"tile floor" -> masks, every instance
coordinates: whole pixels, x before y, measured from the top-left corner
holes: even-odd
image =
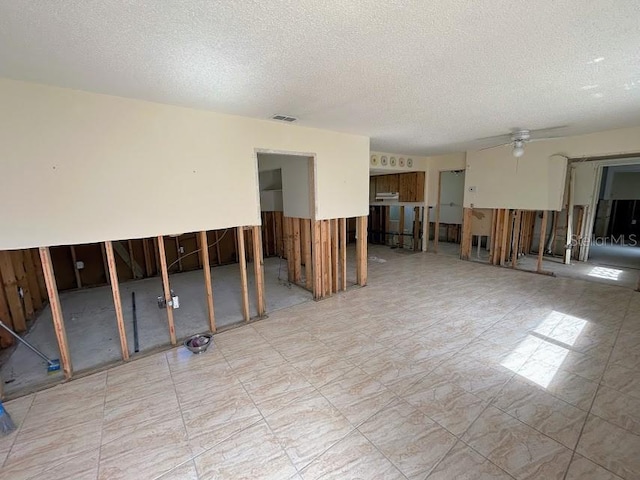
[[[6,407],[21,428],[10,436],[0,439],[0,478],[5,479],[344,479],[640,479],[640,294],[627,289],[507,270],[430,254],[399,255],[388,249],[374,247],[371,254],[388,261],[370,264],[370,285],[318,303],[310,302],[273,313],[270,318],[215,336],[215,347],[199,357],[177,348],[6,403]]]

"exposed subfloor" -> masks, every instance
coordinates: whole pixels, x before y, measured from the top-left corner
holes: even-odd
[[[111,287],[105,286],[96,288],[61,293],[60,297],[73,367],[78,372],[95,368],[122,360]],[[158,308],[157,297],[163,293],[161,278],[149,278],[125,283],[120,286],[129,352],[134,356],[133,314],[131,293],[135,291],[140,353],[170,344],[166,311]],[[177,339],[209,330],[205,298],[203,272],[201,270],[169,275],[171,287],[180,298],[180,307],[173,312]],[[14,351],[5,353],[0,371],[4,382],[5,393],[10,394],[25,389],[32,389],[44,383],[60,381],[63,377],[61,370],[53,375],[46,373],[46,363],[23,345],[19,345]],[[242,322],[239,264],[211,268],[217,328]],[[286,259],[268,258],[265,262],[265,288],[268,313],[311,300],[311,293],[287,281]],[[39,315],[25,338],[50,358],[59,358],[59,352],[54,332],[50,309],[48,305]],[[253,264],[248,264],[250,311],[252,316],[256,316]]]
[[[385,247],[372,247],[370,253],[382,261],[370,262],[369,286],[344,292],[321,302],[308,302],[274,312],[270,318],[215,335],[213,348],[198,357],[178,347],[6,403],[20,429],[0,441],[0,478],[81,479],[335,479],[370,478],[446,480],[455,478],[518,479],[638,479],[640,470],[640,294],[628,289],[567,278],[536,275],[431,254],[399,255]]]

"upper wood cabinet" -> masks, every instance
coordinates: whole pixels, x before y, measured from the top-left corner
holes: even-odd
[[[412,172],[406,173],[375,176],[375,193],[380,193],[399,192],[399,202],[423,202],[424,198],[425,172]]]

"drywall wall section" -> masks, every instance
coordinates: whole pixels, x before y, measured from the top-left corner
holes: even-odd
[[[427,157],[427,179],[426,183],[427,187],[427,195],[424,197],[429,199],[428,202],[429,206],[434,207],[436,206],[438,197],[438,184],[440,172],[449,171],[464,170],[466,167],[466,155],[463,151],[462,153],[457,153],[437,156]]]
[[[297,126],[53,87],[0,78],[0,144],[2,148],[2,174],[0,178],[0,222],[3,226],[0,236],[0,249],[26,248],[37,246],[85,243],[260,224],[256,150],[315,155],[317,219],[363,216],[368,214],[369,138]]]
[[[629,155],[640,152],[640,127],[635,127],[528,143],[525,148],[524,156],[519,159],[513,158],[510,145],[479,151],[467,151],[467,169],[465,191],[465,207],[472,206],[482,208],[509,208],[539,210],[560,210],[563,205],[567,164],[566,157],[573,159],[604,156]],[[593,191],[588,192],[589,176],[593,174],[585,167],[576,172],[576,184],[586,185],[575,188],[574,203],[586,204],[584,196],[593,196]],[[586,176],[583,180],[578,177]]]
[[[261,176],[268,171],[281,171],[282,207],[286,217],[311,219],[311,213],[309,179],[309,157],[286,155],[263,154],[258,153],[258,168]]]

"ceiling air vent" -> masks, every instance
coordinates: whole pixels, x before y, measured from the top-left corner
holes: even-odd
[[[290,123],[297,121],[297,118],[290,116],[278,114],[277,114],[270,117],[274,120],[282,121]]]

